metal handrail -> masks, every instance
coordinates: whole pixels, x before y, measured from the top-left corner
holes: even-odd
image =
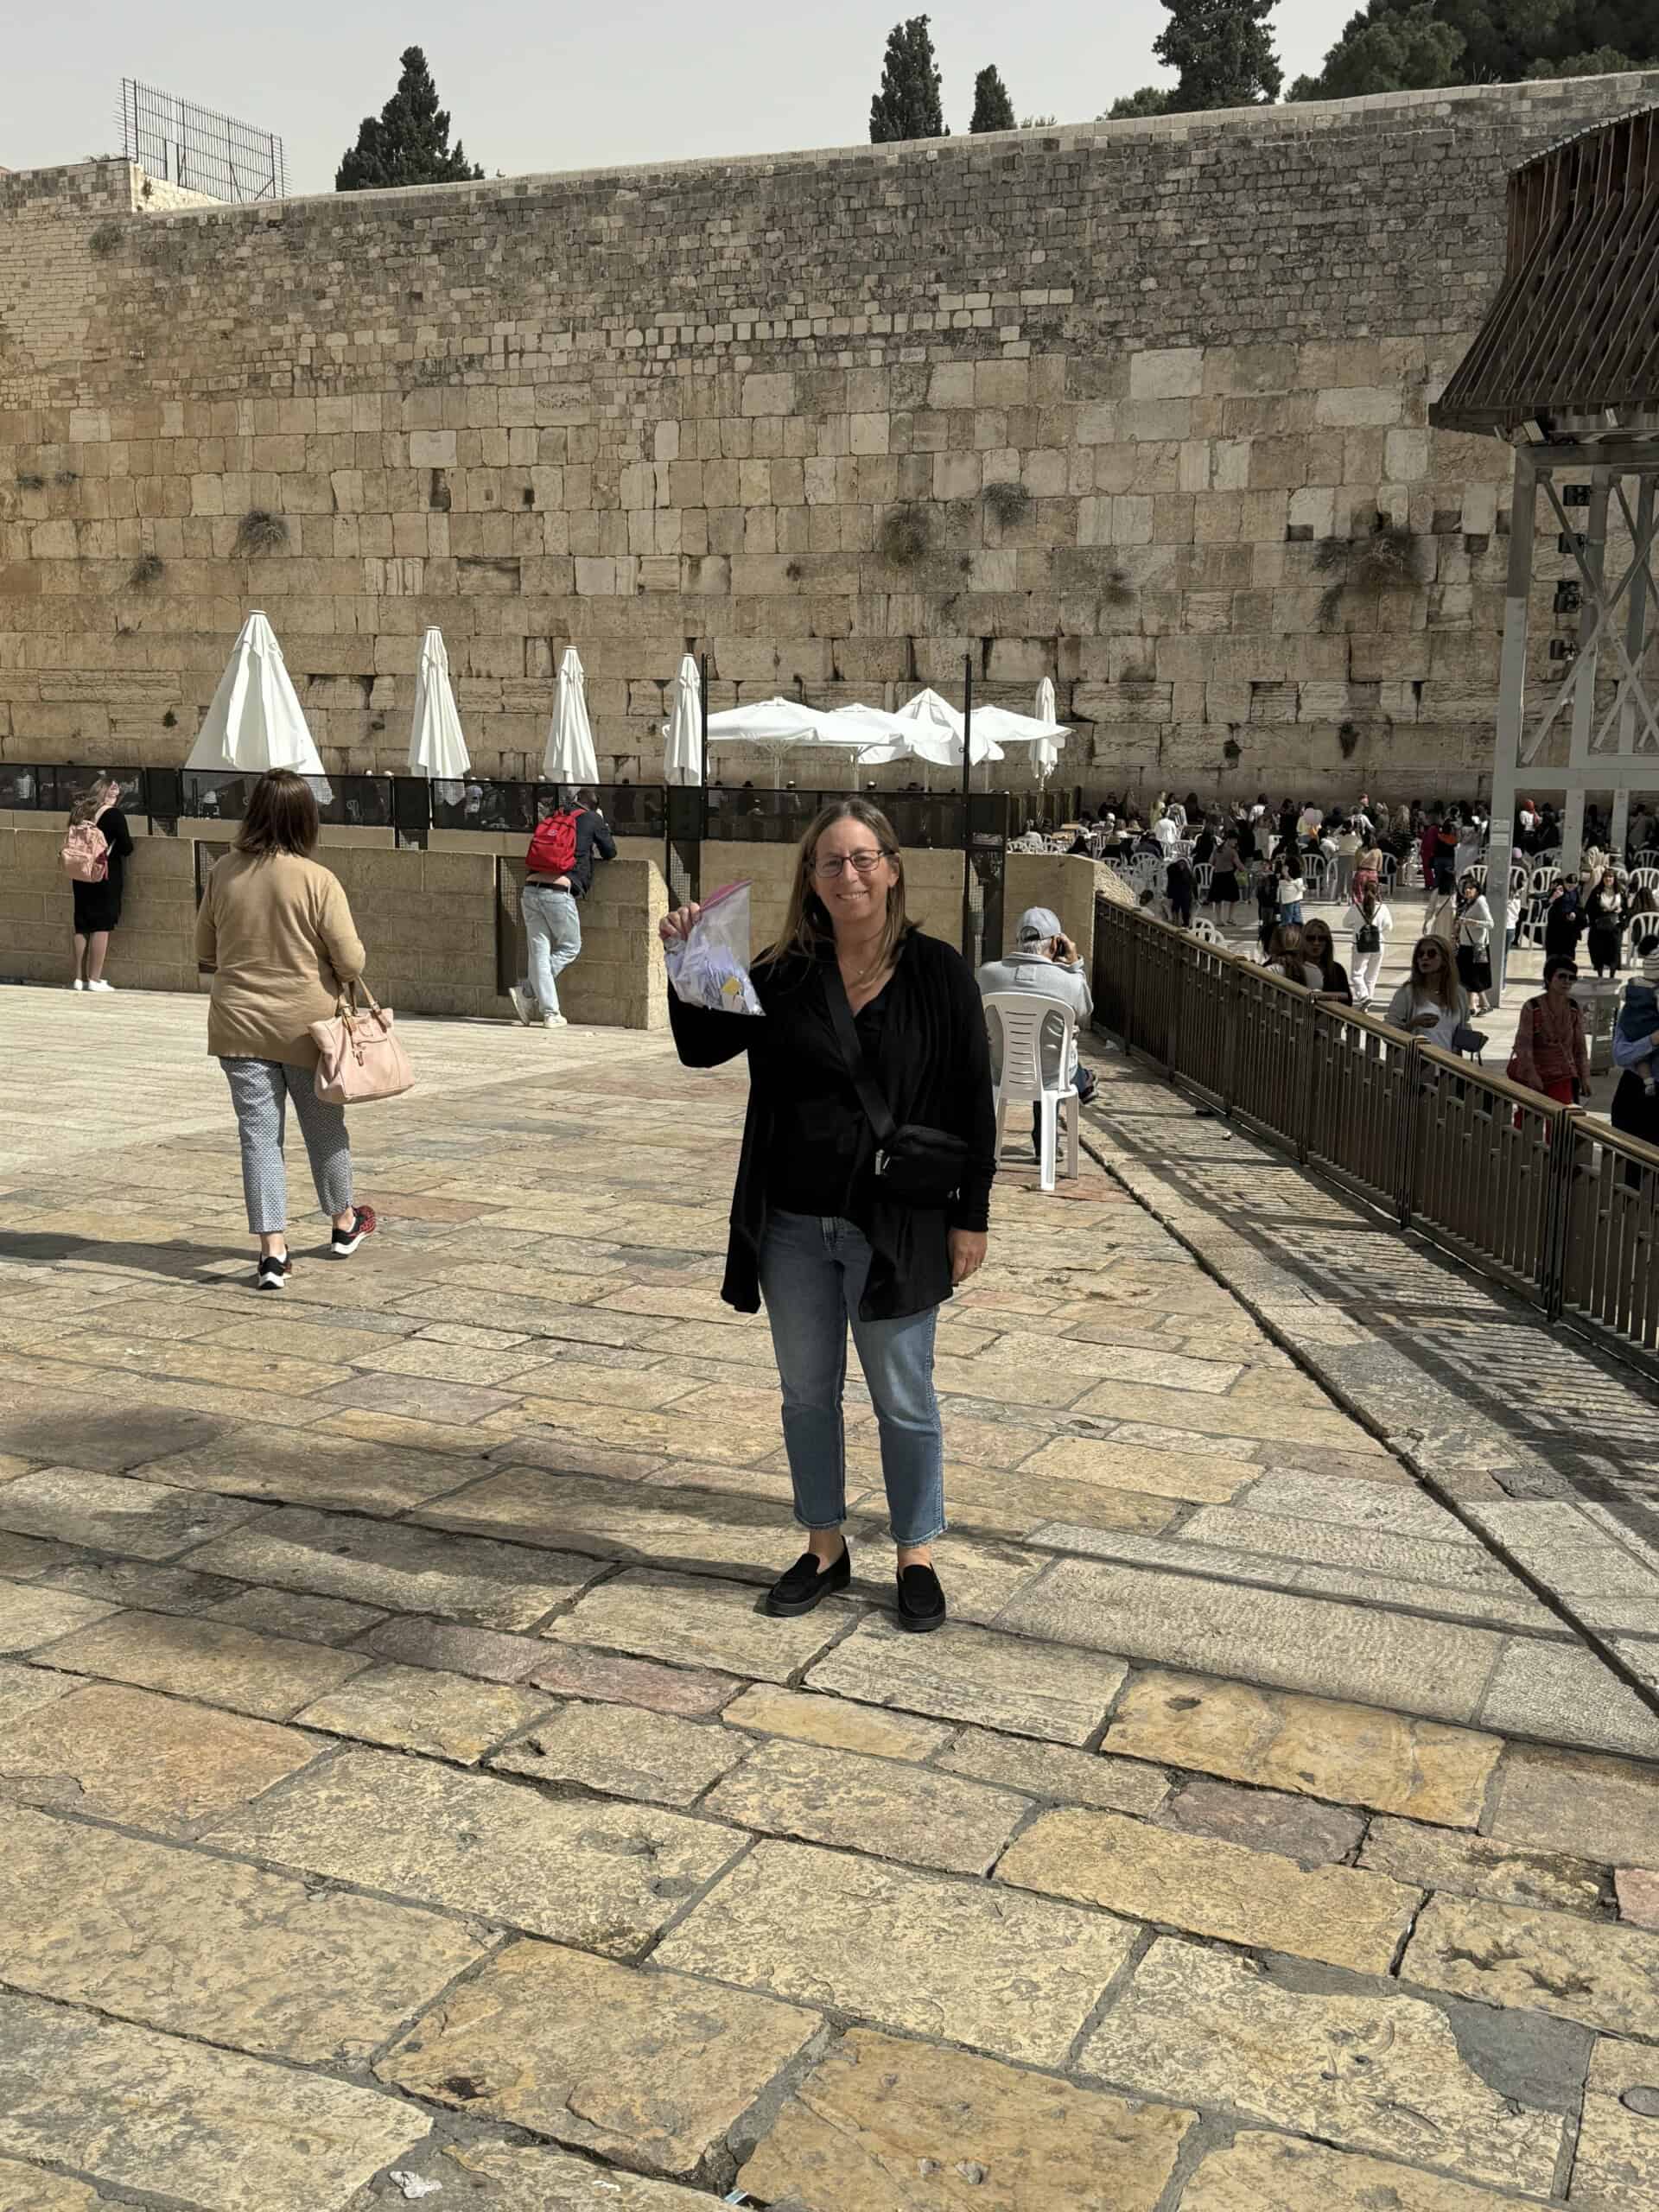
[[[1232,952],[1103,897],[1096,900],[1094,981],[1096,1024],[1164,1070],[1183,1087],[1311,1169],[1381,1207],[1538,1306],[1552,1320],[1567,1315],[1649,1367],[1659,1345],[1659,1148],[1593,1122],[1582,1113],[1393,1027],[1373,1014],[1335,1004]]]

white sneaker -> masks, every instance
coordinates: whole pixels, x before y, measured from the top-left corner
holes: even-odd
[[[524,1026],[531,1026],[535,1018],[534,1012],[535,1002],[529,992],[517,986],[510,988],[507,994],[518,1020]]]
[[[87,991],[106,993],[114,991],[115,987],[106,981],[101,979],[87,981],[85,988]]]
[[[69,987],[73,992],[79,993],[84,991],[86,987],[82,978],[77,976],[72,982]]]
[[[559,1013],[554,1013],[543,1017],[541,1025],[547,1028],[557,1028],[569,1026],[568,1019]]]

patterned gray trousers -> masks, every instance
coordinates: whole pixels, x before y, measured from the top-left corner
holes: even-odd
[[[238,1125],[244,1189],[250,1230],[256,1234],[277,1234],[288,1226],[287,1187],[283,1149],[286,1101],[291,1096],[323,1211],[331,1217],[346,1211],[353,1205],[353,1171],[344,1109],[315,1096],[313,1071],[253,1058],[238,1057],[219,1059],[229,1084]]]

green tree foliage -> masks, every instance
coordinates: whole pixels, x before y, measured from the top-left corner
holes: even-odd
[[[888,34],[880,88],[871,102],[870,142],[883,143],[948,135],[943,118],[940,75],[929,29],[930,16],[922,15],[895,25]]]
[[[993,65],[981,70],[976,79],[974,106],[969,130],[973,135],[1011,130],[1016,127],[1013,104],[998,69]]]
[[[1153,46],[1158,60],[1179,73],[1168,111],[1222,109],[1275,100],[1282,81],[1282,72],[1273,47],[1268,23],[1275,0],[1162,0],[1171,19]]]
[[[449,148],[450,115],[439,108],[435,86],[422,48],[411,46],[401,54],[401,73],[396,92],[378,117],[364,118],[355,145],[346,152],[337,170],[336,190],[345,191],[479,180],[484,170],[468,162],[461,141]]]
[[[1179,73],[1173,87],[1147,86],[1114,101],[1103,120],[1255,105],[1277,99],[1283,75],[1267,24],[1276,0],[1162,0],[1170,19],[1153,47],[1158,60]]]
[[[1292,99],[1344,98],[1357,94],[1459,84],[1613,73],[1659,61],[1659,0],[1368,0],[1367,6],[1350,18],[1318,74],[1299,79],[1289,92]]]
[[[1147,86],[1114,101],[1103,119],[1118,119],[1160,115],[1171,111],[1174,96],[1172,88]]]

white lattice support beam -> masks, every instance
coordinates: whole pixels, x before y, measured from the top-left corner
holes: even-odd
[[[1487,852],[1488,883],[1503,886],[1506,899],[1525,717],[1528,626],[1537,499],[1537,471],[1529,450],[1518,447],[1516,452],[1497,710],[1491,819]],[[1501,1003],[1507,949],[1505,928],[1494,929],[1491,948],[1495,1003]]]

